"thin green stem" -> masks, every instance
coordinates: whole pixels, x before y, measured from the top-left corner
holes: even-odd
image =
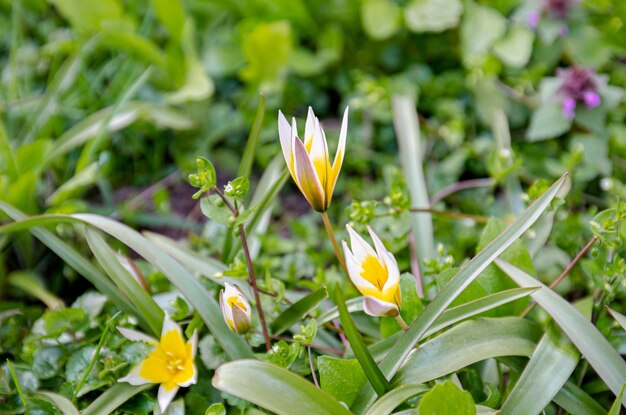
[[[404,332],[406,332],[409,328],[405,321],[399,313],[396,317],[394,317],[399,326],[401,327]]]
[[[13,380],[22,403],[25,409],[27,406],[27,402],[24,394],[20,384],[16,373],[9,359],[6,360],[6,361]]]
[[[321,213],[324,224],[328,235],[332,243],[335,253],[340,264],[347,275],[348,273],[344,258],[338,245],[330,220],[326,211]]]
[[[97,346],[93,357],[84,373],[82,378],[74,391],[72,398],[72,401],[75,402],[79,392],[83,386],[86,381],[98,358],[101,349],[105,341],[109,331],[113,323],[121,313],[121,310],[108,320],[99,342]]]

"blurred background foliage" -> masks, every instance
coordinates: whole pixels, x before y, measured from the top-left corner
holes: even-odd
[[[626,86],[626,2],[606,0],[323,0],[99,0],[0,0],[0,198],[28,214],[94,212],[111,216],[138,228],[156,229],[176,238],[186,237],[190,245],[204,253],[219,255],[226,231],[215,224],[204,224],[184,177],[193,170],[197,154],[213,160],[221,183],[235,176],[261,94],[265,97],[266,112],[254,161],[252,184],[280,152],[276,126],[277,109],[303,119],[310,104],[323,121],[334,147],[343,108],[350,104],[350,122],[346,158],[331,212],[338,224],[350,221],[358,227],[376,220],[388,245],[397,253],[401,269],[409,269],[407,241],[411,202],[398,163],[398,148],[392,122],[391,98],[399,93],[414,100],[420,119],[428,194],[441,196],[449,185],[484,178],[483,186],[437,199],[433,208],[501,218],[484,228],[481,218],[458,220],[434,216],[436,255],[425,263],[427,273],[441,275],[490,241],[510,219],[567,169],[573,184],[564,209],[549,218],[555,225],[526,239],[533,261],[523,249],[517,262],[551,282],[594,233],[589,223],[600,210],[617,207],[626,194],[626,132],[623,90]],[[261,270],[289,286],[314,287],[334,274],[319,275],[332,251],[313,251],[319,232],[304,200],[289,183],[274,211],[273,230],[262,237]],[[13,239],[0,234],[0,298],[26,302],[22,291],[9,287],[11,276],[24,271],[54,294],[63,291],[69,304],[87,288],[74,272],[26,235]],[[622,232],[618,226],[610,246],[597,247],[558,289],[574,298],[596,292],[596,309],[617,299],[612,307],[624,313]],[[626,337],[613,331],[614,323],[609,318],[597,323],[623,354],[626,349]],[[587,86],[563,87],[575,83],[560,68],[590,68]],[[15,333],[43,312],[30,307],[3,333]],[[147,266],[146,274],[154,291],[167,290],[164,278]],[[230,276],[246,273],[238,256],[228,263]],[[76,237],[70,226],[56,228],[66,238]],[[587,87],[598,96],[599,102],[586,101]],[[570,115],[565,109],[567,97],[577,105]],[[1,347],[19,352],[9,338]],[[21,354],[28,360],[33,358],[32,346]]]

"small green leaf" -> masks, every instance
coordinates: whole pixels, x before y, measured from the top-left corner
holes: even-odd
[[[476,410],[474,402],[470,393],[459,389],[453,382],[447,381],[446,382],[435,386],[432,390],[428,392],[423,396],[419,406],[419,411],[420,415],[476,415]]]
[[[215,403],[217,404],[213,404],[206,410],[204,415],[226,415],[226,410],[223,404],[221,403]]]
[[[203,214],[213,221],[222,225],[229,226],[233,223],[236,219],[229,208],[222,201],[218,195],[212,195],[201,200],[201,209]]]
[[[363,28],[365,32],[370,38],[378,40],[383,40],[392,36],[398,31],[400,27],[401,9],[393,0],[366,0],[361,5],[361,19]]]
[[[224,192],[227,197],[234,199],[240,200],[244,200],[250,186],[248,178],[246,176],[242,176],[228,182],[224,187]]]
[[[509,29],[508,34],[504,38],[497,42],[494,48],[494,54],[506,65],[516,68],[524,67],[528,62],[532,53],[532,48],[535,36],[533,32],[525,26],[515,25]]]
[[[278,335],[289,329],[294,324],[300,321],[320,303],[324,299],[327,297],[327,291],[324,287],[305,296],[286,309],[271,323],[270,328],[273,334]]]
[[[572,121],[566,118],[560,106],[556,104],[542,104],[534,111],[531,118],[529,127],[526,134],[527,139],[532,142],[544,140],[560,136],[566,132],[571,128]]]
[[[366,380],[365,374],[359,363],[356,359],[339,359],[328,356],[320,356],[317,360],[317,365],[320,376],[320,385],[323,390],[327,392],[338,400],[349,406],[353,403]]]
[[[423,32],[439,32],[456,27],[458,23],[463,10],[463,5],[460,0],[413,0],[405,7],[405,19],[407,26],[411,31],[420,33]]]

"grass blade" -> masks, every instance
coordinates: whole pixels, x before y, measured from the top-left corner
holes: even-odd
[[[559,392],[574,370],[578,362],[580,355],[573,345],[559,330],[552,327],[543,336],[526,367],[501,408],[502,413],[514,415],[531,415],[541,413],[554,397]],[[532,396],[532,400],[527,398]]]
[[[517,317],[503,317],[501,318],[482,318],[462,323],[455,327],[425,343],[415,350],[409,357],[403,366],[392,380],[392,385],[415,384],[423,383],[447,375],[476,362],[489,358],[503,356],[530,356],[536,348],[536,343],[540,337],[540,329],[534,322]]]
[[[620,325],[625,331],[626,329],[626,316],[625,316],[618,312],[612,309],[607,306],[606,308],[607,310],[612,316]]]
[[[150,326],[153,335],[158,337],[160,335],[164,314],[163,310],[159,307],[153,299],[129,272],[122,266],[115,253],[107,244],[98,231],[86,227],[85,234],[89,246],[101,266],[123,293],[130,299],[137,309]]]
[[[549,188],[495,239],[482,250],[457,273],[443,288],[412,324],[407,332],[393,346],[381,364],[381,370],[386,377],[393,377],[406,357],[430,327],[456,297],[495,259],[526,231],[541,215],[549,206],[552,199],[556,196],[566,177],[565,174]],[[372,392],[366,384],[352,410],[361,415],[373,401],[374,397]]]
[[[131,385],[127,383],[116,383],[99,396],[96,400],[91,403],[88,407],[83,410],[81,415],[107,415],[113,412],[121,405],[137,394],[153,386],[152,384],[149,384],[138,386]]]
[[[587,360],[601,378],[615,395],[619,394],[623,383],[626,381],[626,363],[596,327],[590,322],[574,307],[556,293],[536,279],[521,270],[506,262],[498,260],[496,264],[520,286],[542,286],[540,290],[532,294],[533,299],[551,316]]]
[[[619,394],[618,394],[614,403],[611,407],[607,415],[620,415],[621,403],[623,399],[624,393],[624,391],[626,387],[626,381],[622,386],[622,388]]]
[[[429,390],[427,386],[419,384],[413,385],[412,383],[407,385],[403,385],[390,391],[384,395],[367,411],[366,415],[388,415],[392,413],[395,408],[409,398]]]
[[[387,379],[383,374],[365,345],[359,332],[346,307],[341,288],[337,285],[334,291],[336,305],[337,303],[341,323],[345,334],[348,340],[356,358],[361,366],[369,382],[378,396],[384,395],[385,391],[390,390],[390,385]]]
[[[324,415],[350,415],[349,411],[330,395],[319,389],[303,378],[288,370],[269,363],[255,360],[245,359],[231,362],[221,365],[216,371],[212,382],[213,386],[219,390],[251,402],[261,407],[279,415],[307,414]]]
[[[270,328],[274,335],[278,335],[289,329],[293,325],[297,322],[302,320],[304,316],[314,309],[318,304],[328,296],[326,288],[321,288],[307,295],[296,302],[286,309],[271,323]]]
[[[237,173],[237,177],[244,176],[249,177],[251,172],[255,154],[260,135],[260,131],[262,126],[265,113],[265,98],[261,93],[259,103],[255,117],[242,157]]]
[[[56,408],[60,410],[63,415],[80,415],[78,409],[73,405],[71,401],[64,396],[56,393],[45,391],[37,391],[36,396],[53,404]]]

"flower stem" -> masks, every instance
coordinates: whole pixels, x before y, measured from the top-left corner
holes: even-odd
[[[347,275],[348,273],[346,266],[345,261],[339,247],[327,213],[326,211],[321,213],[324,224],[328,235],[332,243],[335,253],[340,264]]]
[[[243,251],[249,274],[249,280],[253,290],[254,295],[260,322],[265,342],[266,349],[269,353],[271,349],[271,342],[260,298],[258,286],[257,287],[255,274],[250,254],[245,229],[242,223],[238,227]],[[225,204],[231,211],[236,218],[239,214],[238,209],[230,203],[230,202],[220,190],[216,186],[214,190],[224,202]]]
[[[313,359],[310,346],[307,346],[308,355],[310,366],[312,377],[315,385],[319,388],[320,388],[319,382],[318,382],[313,361]]]
[[[409,327],[404,320],[400,314],[399,314],[395,317],[394,317],[399,326],[401,327],[404,332],[406,332],[409,328]]]

